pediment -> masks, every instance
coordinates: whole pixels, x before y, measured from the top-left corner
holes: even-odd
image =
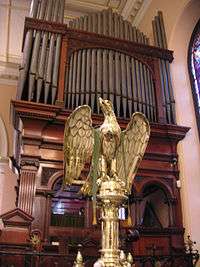
[[[18,208],[15,209],[1,215],[0,216],[1,220],[2,219],[5,226],[18,226],[20,227],[25,226],[29,227],[34,218],[33,217],[22,210]]]

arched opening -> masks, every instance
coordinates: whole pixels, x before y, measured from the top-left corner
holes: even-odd
[[[80,185],[73,185],[66,187],[64,191],[62,189],[62,178],[59,178],[54,184],[52,190],[53,188],[54,193],[51,202],[51,226],[64,227],[76,227],[80,228],[85,226],[85,220],[86,202],[82,195],[79,195],[78,193],[80,189]]]
[[[140,206],[141,211],[140,226],[148,228],[162,229],[170,226],[169,205],[167,195],[163,188],[162,189],[159,185],[153,184],[151,184],[146,187],[145,186],[143,193],[143,197]]]

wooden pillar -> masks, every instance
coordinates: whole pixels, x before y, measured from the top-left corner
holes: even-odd
[[[91,227],[92,223],[92,201],[87,198],[86,202],[85,217],[85,227],[87,228]]]
[[[21,162],[21,168],[20,183],[19,188],[18,203],[18,207],[22,210],[31,215],[32,215],[33,202],[35,194],[36,186],[36,175],[39,165],[39,161],[34,159],[28,160],[23,159]]]
[[[159,59],[154,59],[154,74],[155,92],[156,102],[157,110],[157,114],[158,122],[161,123],[166,123],[166,115],[164,101],[163,92],[162,94],[161,80],[159,66]]]
[[[49,233],[49,227],[51,219],[51,197],[52,199],[51,195],[47,194],[46,199],[45,215],[44,228],[44,240],[47,244],[49,240],[48,241]]]
[[[65,82],[65,78],[67,69],[68,55],[68,39],[62,37],[61,51],[60,60],[59,73],[58,90],[57,96],[56,105],[64,107],[64,98]]]

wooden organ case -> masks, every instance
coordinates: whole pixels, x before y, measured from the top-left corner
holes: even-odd
[[[166,41],[161,12],[156,16],[153,24],[156,46],[150,46],[147,37],[117,14],[110,9],[77,19],[71,22],[69,27],[61,23],[62,19],[57,15],[48,18],[48,7],[46,17],[41,7],[39,12],[35,12],[32,18],[26,18],[23,45],[25,59],[21,68],[17,100],[12,101],[14,113],[14,125],[17,133],[15,158],[20,169],[20,173],[17,190],[17,208],[1,216],[5,225],[10,227],[0,235],[0,244],[11,248],[17,245],[18,250],[23,249],[30,246],[30,235],[36,231],[41,241],[41,250],[74,255],[78,242],[83,244],[83,256],[96,256],[95,252],[99,246],[100,234],[98,226],[92,226],[92,217],[91,200],[77,195],[79,184],[72,185],[65,193],[61,191],[61,180],[63,176],[63,138],[64,124],[66,119],[74,108],[80,105],[86,104],[90,105],[93,111],[93,121],[96,126],[102,122],[102,118],[97,101],[98,96],[109,99],[113,102],[121,127],[125,128],[129,118],[134,111],[144,112],[151,124],[151,133],[150,142],[134,182],[130,199],[130,211],[132,219],[132,226],[122,222],[121,229],[123,244],[137,256],[147,255],[151,252],[152,246],[157,247],[157,254],[167,254],[183,248],[183,232],[180,195],[177,185],[179,178],[177,146],[178,142],[183,139],[189,128],[177,126],[175,120],[175,111],[169,64],[173,59],[173,52],[166,49]],[[59,15],[63,7],[60,0],[61,6],[54,7]],[[138,240],[134,241],[134,230],[139,232]],[[11,232],[15,234],[15,238],[10,240]]]

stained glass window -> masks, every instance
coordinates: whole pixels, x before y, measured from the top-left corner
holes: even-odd
[[[193,96],[196,114],[198,129],[199,127],[199,136],[200,134],[200,21],[199,21],[196,26],[192,35],[189,47],[188,56],[189,70],[191,83]]]
[[[197,98],[199,114],[200,114],[200,34],[199,32],[196,36],[195,40],[194,40],[192,48],[191,61],[192,72],[194,84],[196,96]]]

